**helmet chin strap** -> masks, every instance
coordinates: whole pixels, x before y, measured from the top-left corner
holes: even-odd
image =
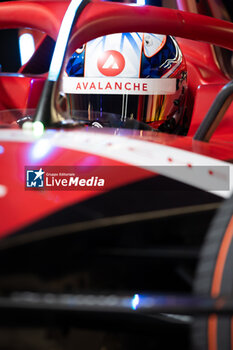
[[[62,71],[66,51],[68,43],[73,27],[80,15],[82,11],[91,0],[72,0],[69,5],[67,10],[63,18],[56,43],[49,71],[48,78],[45,83],[37,109],[34,118],[35,122],[41,122],[45,127],[49,127],[55,123],[60,123],[64,119],[61,115],[57,110],[56,105],[56,101],[55,97],[57,92],[56,83]]]

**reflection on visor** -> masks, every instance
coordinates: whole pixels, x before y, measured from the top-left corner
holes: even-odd
[[[166,96],[164,95],[157,95],[151,96],[147,96],[148,101],[147,103],[146,112],[143,117],[143,121],[148,123],[158,121],[162,121],[166,119],[164,115],[165,109],[165,102]]]
[[[77,111],[86,111],[86,118],[91,121],[96,120],[96,116],[100,117],[105,113],[113,114],[119,118],[117,119],[124,122],[128,119],[135,119],[144,123],[159,122],[166,120],[165,111],[165,107],[166,95],[152,95],[148,96],[136,95],[88,95],[68,94],[67,96],[70,113],[71,116],[77,115]]]

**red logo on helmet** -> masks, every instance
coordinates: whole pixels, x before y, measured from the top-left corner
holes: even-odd
[[[98,59],[97,62],[97,66],[99,70],[103,75],[108,76],[115,76],[120,74],[123,70],[125,66],[125,60],[123,56],[120,52],[113,50],[109,50],[104,52],[103,53]]]

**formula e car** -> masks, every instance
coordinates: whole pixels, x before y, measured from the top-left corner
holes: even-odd
[[[20,1],[0,4],[0,28],[30,30],[37,43],[33,56],[13,74],[2,71],[0,75],[0,158],[1,162],[0,199],[1,206],[0,245],[1,276],[0,283],[0,306],[1,312],[0,349],[38,348],[71,349],[81,346],[87,349],[170,348],[176,342],[180,348],[191,348],[191,342],[198,349],[230,349],[232,333],[232,211],[232,132],[233,128],[231,100],[233,86],[230,71],[219,58],[228,55],[212,44],[232,51],[233,23],[205,15],[213,10],[209,2],[177,1],[177,9],[110,2],[72,0],[68,1]]]

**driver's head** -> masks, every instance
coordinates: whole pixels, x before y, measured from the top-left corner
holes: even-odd
[[[75,116],[81,111],[86,114],[87,119],[101,122],[108,113],[117,116],[123,123],[129,119],[135,119],[152,127],[171,132],[181,123],[184,111],[186,90],[186,64],[181,51],[175,39],[171,36],[141,33],[123,33],[109,35],[92,40],[76,51],[69,60],[63,80],[63,90],[67,95],[71,115]]]

